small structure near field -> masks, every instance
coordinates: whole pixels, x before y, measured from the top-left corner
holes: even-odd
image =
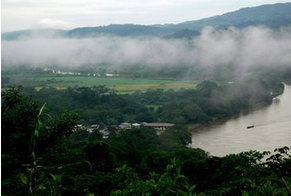
[[[108,77],[119,77],[120,76],[119,73],[113,72],[115,73],[106,73],[105,76]]]

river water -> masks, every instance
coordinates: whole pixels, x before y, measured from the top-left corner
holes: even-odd
[[[252,150],[256,150],[261,152],[266,151],[272,151],[276,148],[291,145],[291,86],[285,85],[285,89],[283,94],[277,97],[276,101],[274,100],[272,104],[244,115],[229,119],[223,122],[217,122],[210,125],[204,126],[195,131],[192,132],[192,142],[191,147],[196,148],[200,148],[215,156],[224,156],[228,154]],[[247,127],[253,125],[255,127],[247,129]]]

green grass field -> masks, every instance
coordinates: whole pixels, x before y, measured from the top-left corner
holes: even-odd
[[[115,88],[119,93],[132,92],[136,90],[140,90],[145,91],[151,88],[156,89],[161,88],[166,90],[171,89],[178,90],[182,88],[195,88],[197,84],[184,81],[180,81],[168,79],[137,79],[123,78],[95,77],[77,76],[73,76],[69,77],[65,76],[63,77],[42,77],[34,78],[33,81],[40,85],[36,88],[39,89],[45,86],[50,86],[54,87],[58,89],[64,89],[70,86],[72,87],[76,85],[80,87],[82,86],[89,87],[94,85],[98,86],[99,85],[105,85],[110,88]]]

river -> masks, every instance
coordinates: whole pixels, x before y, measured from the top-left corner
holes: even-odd
[[[210,125],[203,126],[197,130],[192,132],[192,142],[191,147],[196,148],[200,148],[208,152],[214,156],[224,156],[228,154],[252,150],[256,150],[261,152],[266,151],[272,151],[276,148],[291,145],[291,86],[285,85],[285,89],[283,94],[277,97],[277,99],[270,105],[265,107],[234,118],[232,118],[222,122],[217,122]],[[247,127],[252,125],[255,127],[247,129]]]

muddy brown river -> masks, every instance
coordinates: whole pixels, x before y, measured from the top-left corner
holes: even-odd
[[[291,145],[291,86],[285,85],[284,93],[276,98],[271,105],[265,107],[254,111],[247,114],[232,118],[222,122],[213,123],[213,124],[202,127],[197,130],[192,132],[192,143],[191,147],[196,148],[200,148],[215,156],[224,156],[233,153],[238,153],[244,151],[255,150],[263,152],[264,151],[272,151],[276,148]],[[253,128],[246,128],[249,126],[253,126]]]

